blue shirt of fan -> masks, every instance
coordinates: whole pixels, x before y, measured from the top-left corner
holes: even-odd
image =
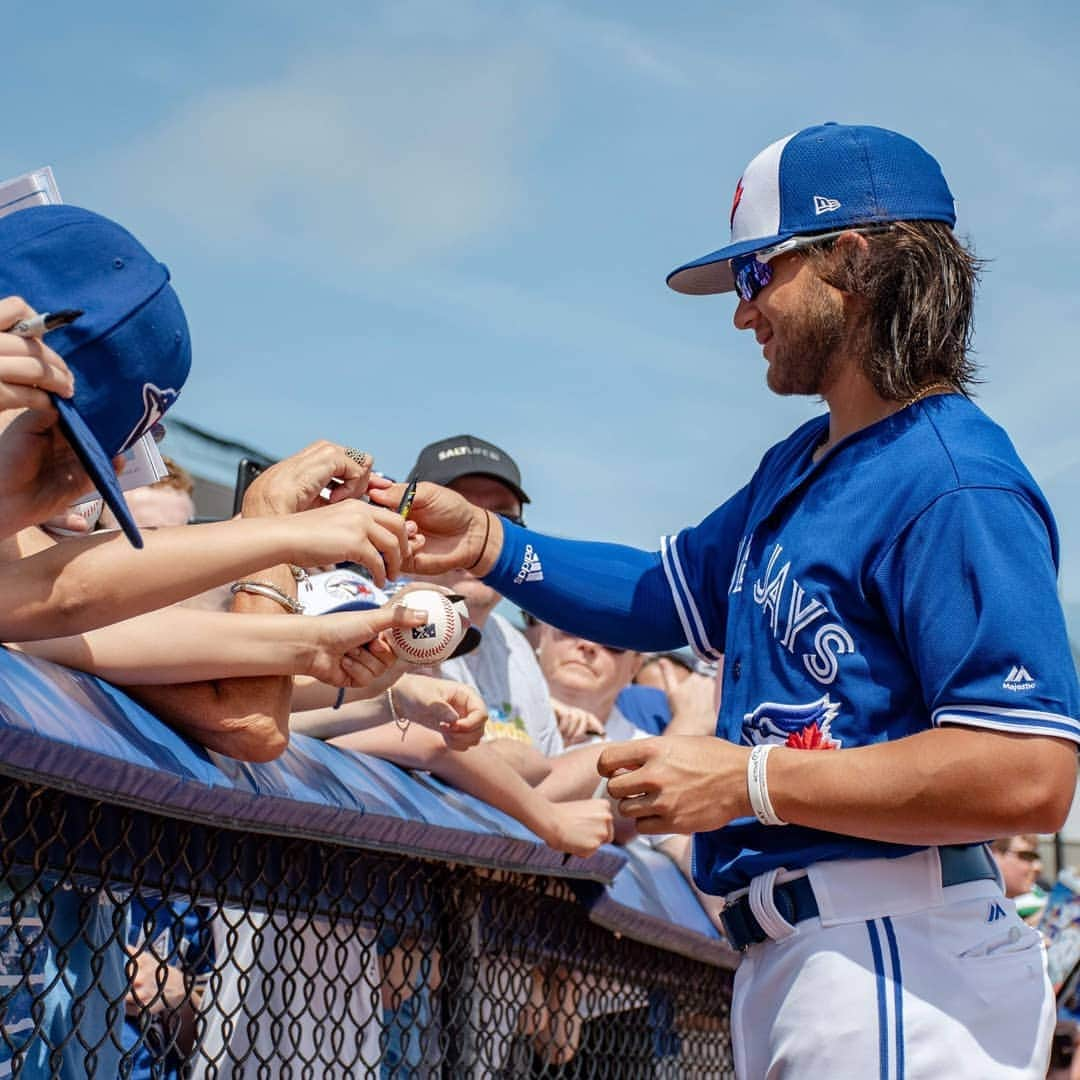
[[[631,724],[651,735],[662,735],[671,719],[669,703],[665,692],[657,688],[642,685],[632,684],[623,688],[616,699],[616,706]]]
[[[133,949],[152,952],[160,964],[180,969],[195,989],[203,990],[213,970],[213,942],[208,910],[182,901],[172,901],[149,895],[133,894],[130,899],[130,920],[129,943]],[[149,1013],[124,1014],[123,1035],[125,1074],[131,1080],[177,1080],[184,1075],[186,1060],[168,1031],[173,1012],[167,1009],[153,1014]]]
[[[702,522],[665,543],[661,557],[686,638],[703,657],[725,656],[725,678],[716,734],[739,744],[775,743],[820,752],[884,742],[941,725],[955,724],[1080,741],[1080,693],[1057,592],[1058,538],[1051,510],[1003,431],[963,395],[945,395],[924,400],[850,436],[815,464],[812,453],[826,439],[828,417],[815,418],[769,451],[749,484]],[[899,856],[918,849],[793,825],[779,828],[744,819],[695,838],[695,874],[702,889],[723,895],[773,867],[801,868],[825,859]]]

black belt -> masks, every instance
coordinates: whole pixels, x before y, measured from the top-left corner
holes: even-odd
[[[942,871],[942,883],[945,887],[983,879],[997,880],[998,875],[996,865],[986,846],[976,845],[944,846],[939,848]],[[767,940],[768,936],[751,909],[748,893],[726,905],[721,914],[727,939],[733,948],[741,952],[750,946]],[[773,901],[780,915],[792,925],[819,915],[818,905],[808,875],[774,886]]]

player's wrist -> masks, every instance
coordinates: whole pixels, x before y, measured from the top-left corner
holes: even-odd
[[[483,577],[495,567],[501,553],[503,540],[503,528],[501,518],[491,510],[481,510],[479,516],[475,516],[469,531],[480,538],[477,557],[474,563],[466,569],[476,577]]]
[[[751,811],[761,824],[769,826],[780,826],[790,824],[776,811],[769,785],[769,758],[777,748],[774,744],[759,744],[752,748],[747,758],[746,781],[746,795]]]

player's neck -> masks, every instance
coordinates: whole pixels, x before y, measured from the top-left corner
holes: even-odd
[[[836,376],[822,395],[829,407],[829,429],[827,442],[821,445],[814,456],[820,457],[828,450],[856,432],[893,414],[904,407],[904,403],[882,398],[856,364],[848,363],[841,366]]]

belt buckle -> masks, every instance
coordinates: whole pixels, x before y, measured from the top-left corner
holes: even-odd
[[[768,935],[764,932],[750,908],[748,897],[744,896],[730,904],[726,904],[719,914],[729,946],[738,953],[745,953],[751,945],[758,944],[768,939]]]

